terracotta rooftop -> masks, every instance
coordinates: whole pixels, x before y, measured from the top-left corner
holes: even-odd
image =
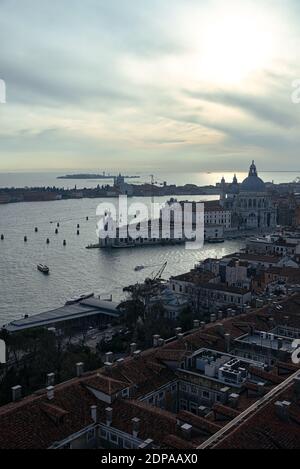
[[[133,399],[117,399],[110,405],[113,409],[113,423],[118,429],[131,433],[131,418],[138,417],[141,421],[141,439],[151,438],[159,444],[174,448],[183,444],[182,448],[198,445],[205,440],[205,433],[217,431],[220,423],[185,412],[180,413],[182,420],[192,425],[194,429],[191,441],[187,441],[178,434],[177,415],[151,406],[136,399],[176,379],[177,374],[165,364],[169,361],[175,361],[179,365],[185,356],[204,347],[222,351],[226,350],[224,334],[229,333],[232,340],[246,333],[252,328],[267,331],[283,323],[290,327],[300,328],[300,295],[295,295],[281,302],[283,308],[282,312],[274,312],[269,306],[240,316],[222,320],[222,329],[216,324],[209,324],[203,329],[194,330],[179,340],[175,339],[158,348],[147,350],[137,358],[127,357],[122,364],[115,364],[109,372],[103,369],[55,386],[53,400],[49,401],[45,389],[19,401],[0,408],[0,448],[47,448],[92,424],[90,407],[97,404],[100,421],[105,422],[105,403],[99,400],[86,388],[88,386],[113,394],[127,387],[134,390]],[[292,399],[291,418],[289,423],[280,422],[272,403],[263,408],[253,419],[249,418],[237,431],[233,430],[229,436],[219,443],[220,447],[300,447],[300,402],[293,397],[292,391],[285,391],[279,399],[286,400]],[[268,373],[254,369],[253,373],[267,383],[267,393],[298,368],[294,365],[276,363],[273,370],[281,366],[286,367],[282,376],[274,371]],[[246,392],[240,395],[237,411],[241,412],[255,402],[260,396],[248,398]],[[236,411],[227,409],[226,412],[234,415]]]

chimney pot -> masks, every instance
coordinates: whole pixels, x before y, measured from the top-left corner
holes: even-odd
[[[106,424],[107,426],[111,426],[112,422],[113,414],[113,409],[109,407],[108,406],[105,410],[106,418]]]
[[[207,415],[208,411],[207,407],[203,406],[199,406],[198,409],[198,416],[205,417]]]
[[[131,355],[133,355],[137,348],[137,344],[135,343],[131,343],[130,346],[130,351]]]
[[[233,393],[231,395],[230,393],[229,400],[229,404],[230,404],[232,408],[236,409],[238,405],[239,399],[239,394]]]
[[[286,401],[278,401],[275,403],[276,413],[277,415],[282,421],[287,422],[289,421],[289,410],[291,403]]]
[[[18,385],[11,388],[12,392],[12,399],[14,403],[22,398],[22,387],[19,385]]]
[[[49,386],[53,386],[55,383],[55,375],[54,373],[50,373],[48,374],[47,375],[46,385],[47,387]]]
[[[153,346],[154,348],[158,347],[158,342],[160,338],[160,335],[154,335],[153,338]]]
[[[136,350],[133,355],[134,357],[134,359],[138,359],[141,355],[141,350]]]
[[[97,406],[93,405],[92,407],[91,405],[91,417],[94,423],[97,423]]]
[[[52,386],[48,386],[46,390],[47,392],[47,399],[49,400],[53,400],[54,398],[54,387]]]
[[[198,320],[194,320],[193,322],[193,326],[196,330],[197,329],[200,327],[200,321]]]
[[[139,449],[143,449],[141,450],[152,448],[152,446],[154,442],[152,439],[148,439],[144,441],[138,448]]]
[[[113,363],[113,359],[114,355],[113,352],[107,352],[105,355],[105,362],[109,363]]]
[[[181,426],[181,430],[183,437],[187,440],[191,440],[193,427],[190,425],[186,423]]]
[[[125,361],[124,358],[121,358],[116,361],[117,366],[122,366]]]
[[[227,333],[224,335],[225,339],[225,344],[226,352],[228,353],[230,352],[231,342],[231,335],[228,333]]]
[[[109,362],[105,362],[104,364],[105,368],[105,371],[109,374],[110,374],[113,366],[113,363]]]
[[[133,428],[133,432],[132,432],[134,437],[137,437],[139,433],[140,429],[140,419],[138,418],[133,418],[132,421]]]
[[[76,373],[77,377],[81,377],[83,375],[84,371],[84,363],[80,362],[76,364]]]

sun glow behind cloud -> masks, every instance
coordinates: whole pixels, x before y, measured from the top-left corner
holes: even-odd
[[[101,0],[73,1],[73,9],[69,9],[69,0],[45,1],[42,8],[40,0],[27,0],[27,8],[15,0],[0,4],[0,41],[6,46],[0,49],[1,77],[7,80],[8,104],[0,108],[1,129],[0,169],[18,165],[23,168],[38,161],[40,167],[78,167],[94,165],[122,168],[130,165],[142,168],[144,164],[163,165],[165,155],[172,157],[173,171],[187,165],[191,168],[223,164],[227,155],[246,155],[247,160],[271,155],[283,147],[293,162],[298,159],[299,107],[292,105],[290,99],[292,81],[300,76],[298,44],[300,33],[296,19],[299,12],[295,0],[263,0],[259,2],[244,0],[207,0],[203,2],[196,0]],[[60,12],[58,20],[49,23],[48,18],[56,18],[58,7]]]

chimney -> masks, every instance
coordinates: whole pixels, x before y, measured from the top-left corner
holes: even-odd
[[[107,352],[105,355],[105,362],[108,363],[113,363],[113,360],[114,356],[113,352]]]
[[[263,382],[259,382],[257,383],[258,389],[258,391],[261,396],[263,396],[265,393],[265,383]]]
[[[113,366],[113,363],[109,362],[105,362],[104,364],[106,373],[109,374],[110,374]]]
[[[177,335],[178,340],[182,340],[184,338],[184,334],[181,333]]]
[[[124,358],[121,358],[117,360],[116,363],[118,367],[122,366],[125,361]]]
[[[189,441],[190,441],[192,437],[192,433],[193,427],[190,425],[186,423],[181,426],[181,431],[184,438],[185,439]]]
[[[221,311],[218,311],[218,318],[219,320],[223,319],[223,311],[219,310]]]
[[[209,411],[208,411],[207,407],[203,406],[199,406],[198,409],[198,416],[203,417],[205,417]]]
[[[47,399],[50,401],[54,399],[54,387],[52,386],[48,386],[46,390],[47,392]]]
[[[229,398],[230,388],[226,386],[221,389],[220,390],[221,396],[221,400],[222,404],[227,404]]]
[[[158,342],[158,346],[161,347],[165,345],[165,340],[162,338],[160,338]]]
[[[279,417],[281,421],[285,422],[289,422],[289,410],[291,403],[286,401],[278,401],[275,403],[276,413],[278,417]]]
[[[14,403],[22,398],[22,387],[19,385],[18,385],[11,388],[12,392],[12,399]]]
[[[210,317],[210,322],[212,323],[216,322],[216,318],[217,320],[216,315],[217,314],[211,314]]]
[[[193,327],[194,329],[198,329],[200,326],[200,321],[198,320],[194,320],[193,323]]]
[[[224,337],[225,331],[224,325],[222,323],[218,323],[217,326],[217,330],[219,334],[223,337]]]
[[[137,438],[140,430],[140,419],[138,418],[133,418],[132,421],[132,433],[135,438]]]
[[[55,383],[55,375],[54,373],[50,373],[48,374],[47,375],[46,384],[47,388],[49,386],[53,386]]]
[[[181,327],[177,327],[175,330],[175,333],[177,337],[182,333],[182,328]]]
[[[137,348],[137,344],[135,343],[131,343],[130,346],[130,354],[133,355]]]
[[[83,375],[84,371],[84,363],[81,362],[76,364],[76,375],[77,377],[81,377]]]
[[[113,409],[109,407],[108,406],[105,410],[106,418],[106,424],[109,428],[110,427],[112,423],[113,413]]]
[[[97,423],[97,406],[93,405],[90,409],[91,409],[91,417],[94,423]]]
[[[153,338],[153,346],[154,348],[158,347],[158,342],[160,338],[160,335],[154,335]]]
[[[230,352],[231,344],[231,335],[228,333],[227,332],[224,336],[225,340],[225,349],[228,354]]]
[[[146,449],[151,449],[153,445],[154,441],[152,439],[148,439],[144,441],[138,448],[139,449],[145,450]]]
[[[229,395],[229,404],[233,409],[237,409],[239,400],[239,394],[233,393]]]
[[[203,320],[200,324],[200,328],[203,329],[205,328],[206,324]]]
[[[134,357],[134,359],[138,359],[141,355],[141,350],[136,350],[133,355]]]

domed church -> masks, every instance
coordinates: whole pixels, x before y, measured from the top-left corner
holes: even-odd
[[[220,185],[221,191],[220,204],[232,212],[232,226],[242,230],[257,230],[266,231],[271,230],[276,227],[277,215],[276,208],[272,200],[272,196],[268,192],[265,183],[258,175],[257,169],[254,160],[250,167],[248,176],[240,185],[235,175],[232,184],[228,185],[223,177]]]

